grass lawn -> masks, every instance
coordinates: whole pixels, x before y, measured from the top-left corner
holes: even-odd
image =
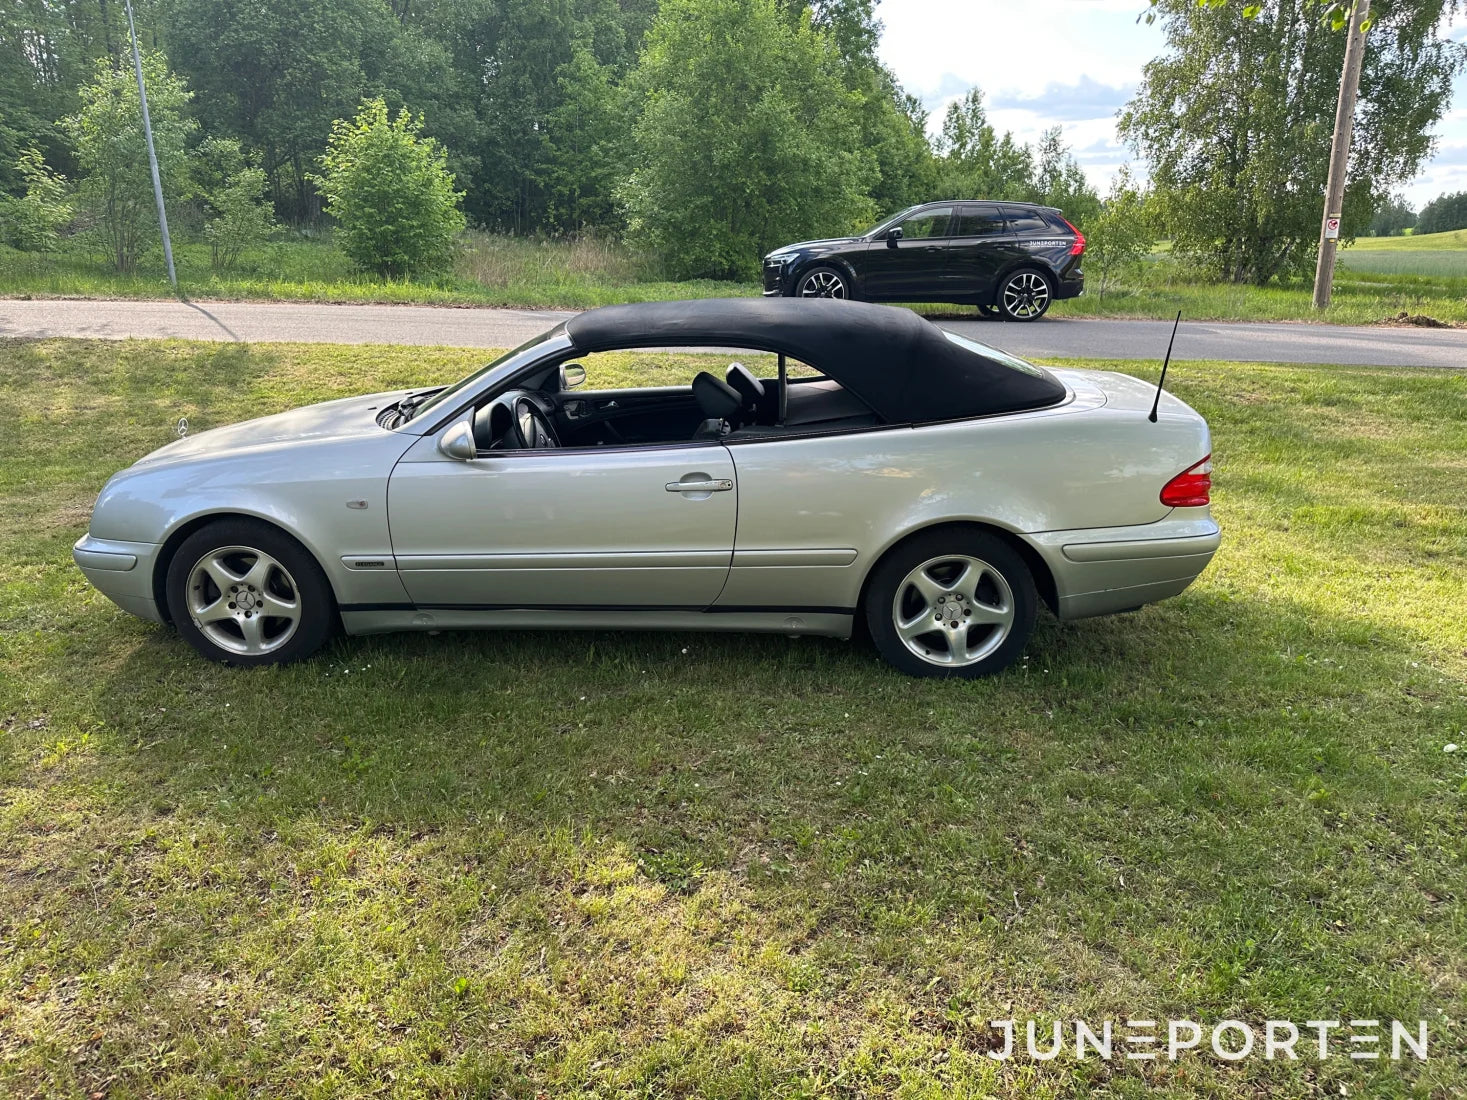
[[[1224,550],[1187,595],[1131,616],[1040,628],[1022,667],[983,683],[942,683],[901,678],[858,643],[738,636],[458,633],[337,640],[321,657],[284,670],[232,671],[203,663],[172,634],[129,618],[89,588],[67,555],[107,474],[165,440],[181,412],[203,425],[369,388],[451,377],[483,359],[483,352],[397,348],[0,341],[0,376],[9,418],[0,448],[0,1091],[15,1097],[416,1096],[1453,1097],[1467,1084],[1467,749],[1467,663],[1467,373],[1187,362],[1171,386],[1212,420]],[[991,1061],[989,1019],[1090,1019],[1427,1019],[1427,1062],[1281,1061]]]

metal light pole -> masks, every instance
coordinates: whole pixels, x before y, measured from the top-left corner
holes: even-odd
[[[1313,296],[1313,308],[1324,309],[1330,304],[1338,238],[1359,80],[1363,61],[1365,31],[1362,24],[1368,19],[1370,0],[1356,0],[1351,15],[1333,137]]]
[[[173,288],[177,291],[177,281],[158,165],[152,133],[144,79],[137,37],[130,0],[124,0],[129,25],[134,63],[140,98],[141,114],[147,148],[164,255],[169,281]]]

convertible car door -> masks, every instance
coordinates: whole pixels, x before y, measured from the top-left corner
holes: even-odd
[[[660,446],[498,452],[466,462],[441,455],[431,434],[414,446],[393,470],[388,489],[389,521],[397,566],[412,601],[420,607],[493,610],[502,608],[701,609],[715,601],[730,571],[737,503],[734,466],[726,448],[717,442]]]

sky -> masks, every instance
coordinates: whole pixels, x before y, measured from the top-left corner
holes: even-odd
[[[1129,161],[1144,174],[1144,168],[1116,138],[1115,115],[1134,93],[1146,62],[1165,49],[1160,26],[1137,21],[1148,0],[882,0],[876,12],[884,25],[879,54],[908,91],[920,97],[929,111],[934,132],[949,104],[975,86],[983,89],[991,123],[1001,132],[1011,130],[1020,141],[1034,141],[1048,127],[1058,124],[1091,181],[1103,194],[1117,169]],[[1451,108],[1437,127],[1438,149],[1417,178],[1401,190],[1415,209],[1444,192],[1467,190],[1467,78],[1464,74],[1455,83]],[[1461,19],[1445,33],[1467,41],[1467,19]]]

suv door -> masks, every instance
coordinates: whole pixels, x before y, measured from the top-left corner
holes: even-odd
[[[865,254],[865,271],[862,288],[863,296],[873,300],[919,300],[924,296],[938,297],[951,293],[952,274],[948,254],[949,234],[954,208],[953,203],[917,209],[900,224],[903,236],[899,240],[883,239],[868,243]]]
[[[415,444],[392,471],[388,488],[388,511],[397,567],[410,597],[419,607],[470,610],[521,609],[703,609],[715,600],[727,579],[732,556],[737,498],[734,467],[727,449],[719,443],[493,452],[466,462],[439,453],[436,432]]]
[[[959,207],[948,249],[952,268],[955,293],[987,302],[992,300],[999,272],[1012,260],[1015,240],[1003,213],[997,205],[989,203],[965,203]]]

